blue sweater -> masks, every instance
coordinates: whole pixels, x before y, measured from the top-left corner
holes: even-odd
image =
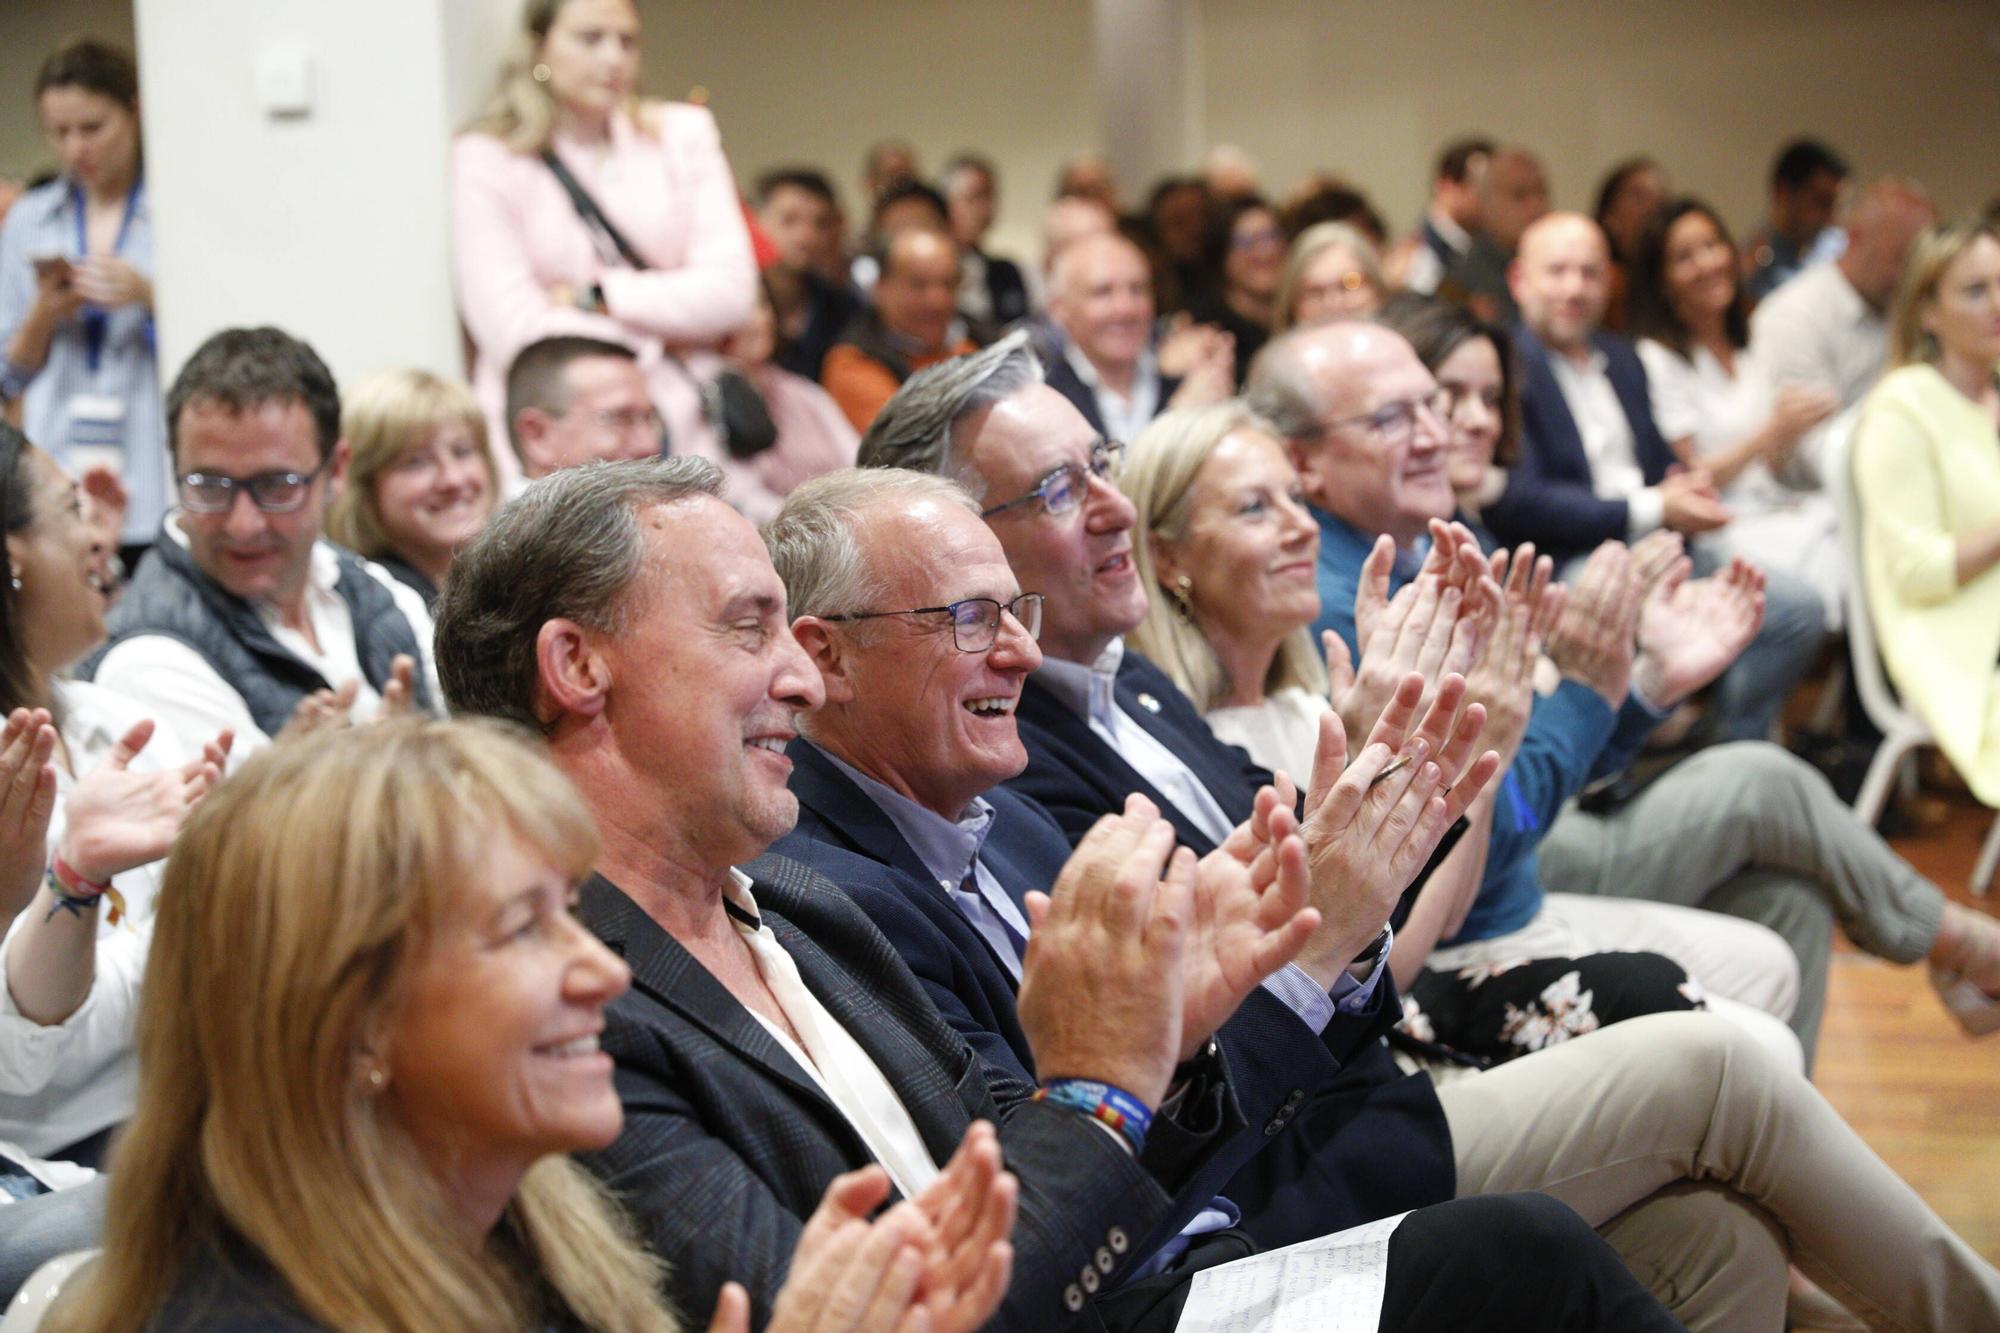
[[[1593,689],[1565,678],[1552,695],[1536,700],[1520,747],[1501,780],[1485,872],[1476,900],[1452,943],[1493,938],[1522,928],[1540,912],[1544,894],[1538,871],[1537,847],[1565,803],[1588,783],[1624,770],[1662,717],[1634,693],[1615,715]],[[1321,613],[1314,629],[1336,631],[1359,660],[1353,605],[1361,569],[1376,540],[1330,513],[1314,508],[1321,534],[1318,568]],[[1416,577],[1421,555],[1399,552],[1390,577],[1391,596]],[[1469,523],[1489,551],[1496,543],[1484,529]]]

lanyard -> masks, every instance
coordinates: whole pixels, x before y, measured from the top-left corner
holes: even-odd
[[[81,316],[85,345],[87,367],[94,376],[99,367],[108,329],[109,317],[106,311],[93,305],[85,305]],[[121,252],[126,242],[137,208],[141,190],[141,180],[136,175],[127,196],[122,217],[110,253],[115,256]],[[81,187],[72,181],[70,191],[75,220],[77,253],[79,260],[87,256],[86,207]]]

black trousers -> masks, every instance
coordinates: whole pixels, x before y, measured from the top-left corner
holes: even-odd
[[[1416,1210],[1397,1228],[1390,1241],[1386,1287],[1379,1329],[1384,1333],[1505,1333],[1652,1333],[1683,1328],[1633,1277],[1614,1251],[1571,1209],[1541,1194],[1509,1194],[1460,1199]],[[1171,1333],[1181,1314],[1194,1272],[1257,1252],[1249,1235],[1233,1229],[1200,1238],[1172,1271],[1129,1284],[1096,1300],[1097,1310],[1113,1333]]]

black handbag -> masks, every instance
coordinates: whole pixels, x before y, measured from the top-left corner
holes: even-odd
[[[678,356],[669,353],[669,358],[698,385],[706,421],[721,438],[732,459],[747,460],[774,446],[778,431],[760,391],[745,375],[725,368],[708,381],[700,381]],[[540,155],[567,194],[580,218],[597,235],[600,252],[608,245],[631,268],[642,271],[651,267],[603,212],[593,198],[551,149]]]

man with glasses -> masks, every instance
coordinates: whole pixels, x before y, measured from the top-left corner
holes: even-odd
[[[668,453],[665,430],[633,351],[622,345],[586,336],[564,335],[542,339],[526,347],[509,366],[506,389],[507,433],[527,481],[557,470],[587,462],[638,459]]]
[[[340,403],[334,379],[309,345],[275,328],[227,329],[204,342],[182,369],[166,399],[168,439],[179,499],[126,593],[107,618],[108,642],[80,673],[122,693],[183,736],[236,733],[232,767],[295,721],[302,725],[366,718],[413,703],[429,710],[436,695],[430,620],[420,596],[379,568],[322,539],[326,508],[348,456],[339,435]]]

